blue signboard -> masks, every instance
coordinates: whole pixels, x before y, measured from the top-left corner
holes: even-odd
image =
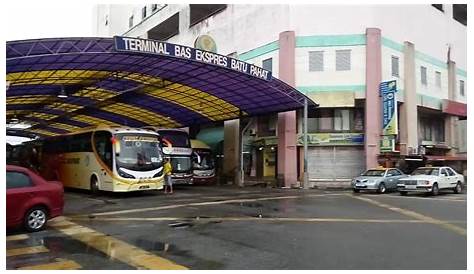
[[[382,135],[398,135],[398,122],[397,107],[397,103],[395,94],[396,90],[396,82],[394,79],[393,81],[383,82],[380,85],[380,93],[382,97],[382,115],[383,113],[382,122]]]
[[[177,57],[197,61],[204,63],[228,68],[236,71],[245,73],[251,76],[266,80],[271,80],[271,72],[260,67],[241,61],[237,59],[215,53],[181,45],[174,44],[161,41],[146,39],[127,37],[115,36],[114,38],[116,51],[127,52],[143,53]]]

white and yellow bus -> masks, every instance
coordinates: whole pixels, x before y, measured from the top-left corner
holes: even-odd
[[[160,145],[159,136],[155,131],[143,129],[120,127],[96,127],[96,128],[45,139],[41,147],[40,156],[40,174],[47,179],[62,181],[65,187],[84,189],[88,189],[95,193],[100,190],[118,192],[163,189],[163,156]]]

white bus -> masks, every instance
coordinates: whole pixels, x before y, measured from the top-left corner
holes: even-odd
[[[193,150],[192,161],[193,159],[193,182],[196,184],[201,183],[206,184],[210,184],[215,183],[215,163],[211,149],[208,145],[201,141],[195,139],[191,139],[191,146]]]
[[[189,135],[186,131],[178,129],[169,129],[146,127],[149,129],[154,129],[160,136],[161,144],[164,157],[169,159],[172,166],[172,176],[173,184],[193,184],[193,173],[191,156],[192,152],[191,143]]]
[[[163,189],[163,156],[160,146],[158,134],[150,130],[122,127],[97,127],[92,129],[84,130],[74,133],[45,139],[41,147],[40,156],[41,161],[40,172],[43,177],[50,180],[59,180],[67,187],[73,188],[88,189],[95,193],[100,190],[106,191],[121,192]]]

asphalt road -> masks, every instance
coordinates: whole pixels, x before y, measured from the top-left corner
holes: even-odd
[[[65,218],[55,219],[47,230],[37,233],[7,232],[7,269],[26,267],[46,269],[50,268],[75,269],[293,269],[467,269],[466,194],[454,194],[447,192],[435,197],[426,197],[422,195],[411,195],[403,197],[395,193],[380,195],[369,193],[354,194],[346,191],[333,191],[281,189],[189,186],[178,188],[174,195],[165,195],[161,192],[91,195],[85,192],[67,192],[66,198]]]

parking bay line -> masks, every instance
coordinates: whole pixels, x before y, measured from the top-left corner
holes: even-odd
[[[435,198],[431,197],[427,198],[420,197],[406,196],[399,196],[386,195],[382,196],[378,196],[378,197],[383,198],[388,198],[407,199],[414,199],[427,200],[446,201],[463,202],[467,202],[467,200],[466,199],[448,198]]]
[[[17,270],[73,270],[80,269],[82,265],[80,265],[74,261],[70,260],[61,260],[61,261],[43,264],[29,266],[21,267],[17,268]]]
[[[18,234],[16,235],[6,236],[6,241],[10,241],[25,240],[29,238],[30,237],[26,234]]]
[[[204,202],[198,202],[183,204],[154,207],[146,208],[133,209],[114,211],[95,213],[87,215],[92,217],[101,216],[121,214],[133,213],[171,209],[193,206],[217,205],[222,204],[238,203],[249,202],[262,201],[271,200],[294,199],[312,197],[337,196],[346,195],[341,193],[333,193],[331,194],[313,194],[285,196],[269,197],[258,198],[236,199],[216,201]],[[74,216],[69,216],[75,218],[80,217],[85,215],[78,215]]]
[[[43,246],[33,246],[31,247],[25,247],[21,248],[7,249],[6,252],[6,257],[18,256],[23,255],[34,254],[48,252],[50,251],[45,247]]]
[[[365,223],[432,223],[431,221],[421,220],[393,219],[365,219],[343,218],[297,218],[275,217],[268,218],[264,217],[261,218],[257,217],[223,217],[199,218],[173,217],[101,217],[92,219],[95,221],[109,221],[113,222],[116,221],[184,221],[188,220],[206,222],[231,221],[259,221],[266,222],[264,221],[279,222],[342,222]],[[73,218],[73,220],[86,221],[90,221],[90,218]],[[453,223],[465,223],[465,221],[457,221],[453,220],[446,222]]]
[[[467,231],[460,227],[452,224],[448,221],[444,221],[427,216],[413,211],[396,207],[391,206],[368,198],[359,197],[349,194],[345,194],[348,196],[380,207],[388,209],[406,216],[425,221],[427,223],[435,224],[444,228],[452,231],[460,235],[465,236],[467,235]]]
[[[123,241],[94,230],[66,220],[52,220],[49,225],[50,226],[66,235],[67,235],[74,239],[84,243],[88,246],[92,247],[105,254],[109,257],[115,259],[137,268],[138,269],[150,269],[173,270],[186,270],[188,268],[144,250]]]

